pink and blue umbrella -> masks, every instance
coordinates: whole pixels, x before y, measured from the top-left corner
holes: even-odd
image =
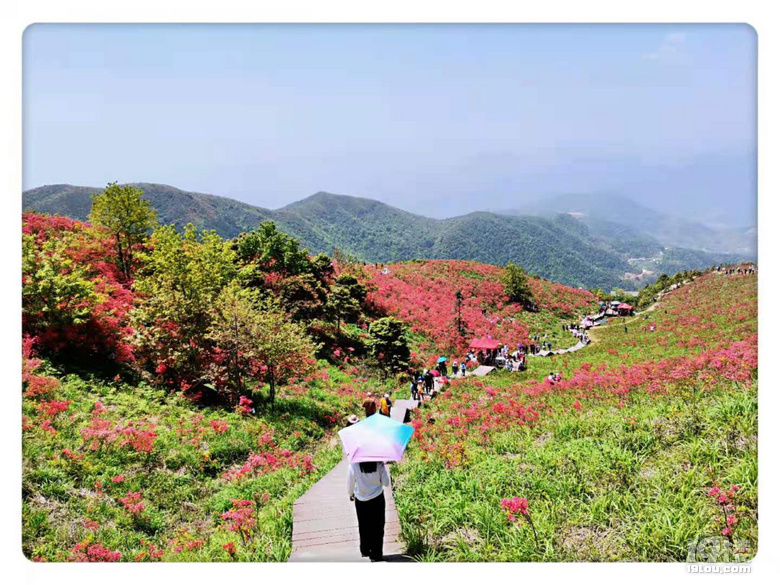
[[[414,431],[413,427],[398,422],[386,416],[376,413],[349,427],[343,429],[338,433],[345,452],[350,463],[378,461],[397,461],[401,459]]]

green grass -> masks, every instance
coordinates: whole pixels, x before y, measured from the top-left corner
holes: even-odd
[[[727,347],[729,340],[748,338],[755,332],[755,279],[730,282],[706,281],[699,290],[700,298],[693,303],[681,294],[668,299],[652,314],[627,321],[628,334],[621,320],[594,333],[595,343],[576,353],[548,358],[531,358],[526,373],[498,372],[482,380],[496,391],[540,412],[538,424],[515,424],[482,434],[471,425],[461,429],[450,427],[447,418],[461,416],[472,403],[484,410],[491,406],[480,381],[469,379],[454,386],[450,395],[418,412],[425,433],[432,433],[433,452],[423,451],[414,441],[395,474],[396,500],[404,536],[414,557],[422,561],[685,561],[690,541],[720,534],[719,509],[707,492],[711,486],[741,485],[736,502],[739,521],[733,538],[748,543],[747,559],[757,551],[757,387],[755,381],[746,384],[721,381],[699,389],[695,401],[688,385],[667,386],[663,395],[634,391],[624,398],[583,396],[581,411],[572,407],[576,394],[552,391],[537,397],[526,396],[522,389],[559,370],[567,379],[586,362],[611,368],[696,354],[709,347]],[[500,506],[501,498],[527,497],[538,544],[529,523],[511,524]],[[752,318],[735,318],[730,306],[743,300]],[[680,327],[681,320],[694,316],[702,319]],[[656,332],[646,330],[648,323],[658,323]]]

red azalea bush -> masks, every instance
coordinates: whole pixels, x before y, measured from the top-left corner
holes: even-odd
[[[133,350],[127,339],[132,332],[127,323],[127,313],[133,305],[133,293],[115,263],[116,254],[112,239],[106,231],[83,222],[61,217],[27,213],[23,215],[23,308],[22,321],[25,334],[37,337],[37,345],[43,352],[67,355],[70,361],[93,361],[98,359],[114,363],[133,362]]]

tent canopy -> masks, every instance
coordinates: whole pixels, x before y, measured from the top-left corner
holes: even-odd
[[[618,309],[630,310],[634,310],[633,309],[632,305],[625,303],[623,303],[618,306]]]
[[[488,350],[497,349],[501,347],[501,343],[495,339],[485,338],[477,338],[472,341],[469,347],[472,349],[481,349]]]

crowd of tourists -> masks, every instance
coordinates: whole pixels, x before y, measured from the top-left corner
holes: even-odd
[[[741,266],[737,267],[725,267],[720,265],[716,267],[716,272],[721,273],[727,275],[751,275],[756,273],[755,265],[751,264],[745,267]]]

